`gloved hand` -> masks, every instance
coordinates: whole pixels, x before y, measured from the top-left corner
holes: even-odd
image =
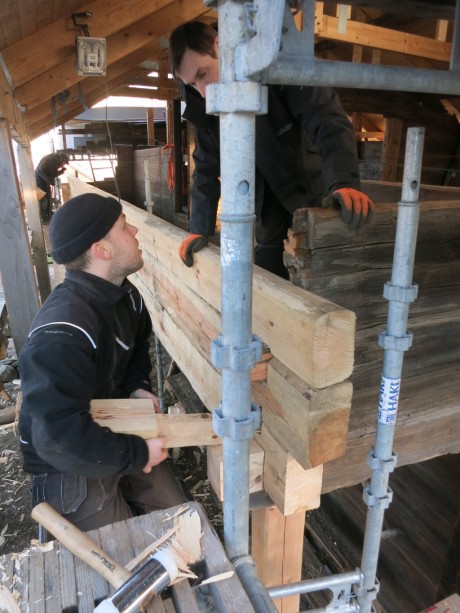
[[[331,208],[335,206],[340,206],[343,221],[347,224],[350,229],[358,229],[371,220],[373,211],[375,207],[374,203],[367,195],[360,191],[352,188],[340,188],[323,199],[322,206],[326,208]]]
[[[187,238],[183,240],[180,246],[179,251],[179,255],[182,260],[187,267],[192,267],[194,263],[192,253],[196,253],[203,248],[208,244],[208,237],[198,234],[190,234]]]

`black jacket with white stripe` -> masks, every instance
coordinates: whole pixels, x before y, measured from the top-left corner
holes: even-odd
[[[134,474],[140,472],[149,459],[146,442],[140,437],[116,433],[95,423],[89,414],[90,402],[94,398],[127,397],[135,390],[141,388],[151,391],[150,379],[149,337],[152,331],[151,320],[138,290],[127,279],[120,287],[91,274],[80,271],[68,271],[64,282],[53,291],[33,321],[28,338],[19,356],[19,364],[23,397],[19,423],[19,431],[25,471],[36,474],[55,472],[75,473],[94,478],[101,478],[117,474]]]

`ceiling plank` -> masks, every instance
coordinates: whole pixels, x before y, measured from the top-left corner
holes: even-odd
[[[9,45],[13,41],[21,37],[21,28],[18,8],[15,0],[2,0],[0,3],[0,22],[3,36],[2,37],[5,45]]]
[[[48,72],[50,68],[68,59],[75,60],[75,37],[82,34],[81,30],[75,28],[70,15],[60,18],[28,36],[16,42],[3,50],[3,56],[16,88],[44,73]],[[156,11],[169,5],[173,5],[175,0],[94,0],[81,7],[80,12],[90,11],[93,17],[85,21],[91,29],[90,33],[94,36],[106,38],[138,21],[150,16]]]
[[[139,48],[149,44],[155,37],[162,36],[165,32],[169,32],[181,23],[197,17],[203,13],[203,5],[202,0],[189,0],[184,4],[175,3],[161,10],[131,27],[115,34],[107,39],[108,60],[109,65]],[[15,94],[20,104],[28,110],[48,99],[63,90],[86,78],[76,74],[73,57],[48,70],[22,86],[15,89]]]
[[[338,32],[339,19],[323,14],[321,19],[315,21],[315,35],[328,39],[371,47],[444,62],[450,62],[451,43],[433,39],[359,22],[348,20],[346,32],[342,33]]]

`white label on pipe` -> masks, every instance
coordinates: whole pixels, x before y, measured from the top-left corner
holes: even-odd
[[[400,388],[401,379],[390,378],[382,377],[380,389],[378,413],[378,422],[384,424],[394,424],[396,421]]]

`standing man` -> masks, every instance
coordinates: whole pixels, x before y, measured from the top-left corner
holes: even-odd
[[[268,85],[268,114],[256,116],[256,128],[255,263],[281,277],[289,278],[283,263],[283,241],[286,237],[292,214],[296,209],[311,206],[340,206],[344,222],[352,229],[360,227],[369,220],[374,204],[360,189],[359,169],[353,128],[342,108],[335,92],[329,88]],[[179,26],[171,33],[169,44],[170,64],[174,75],[178,77],[186,105],[183,116],[195,126],[196,145],[194,153],[195,166],[189,227],[190,234],[181,245],[179,255],[187,266],[193,266],[193,254],[205,246],[215,230],[218,200],[220,195],[220,161],[219,118],[206,114],[205,98],[207,85],[219,81],[219,44],[216,30],[202,22],[194,21]]]
[[[35,175],[37,187],[46,192],[44,196],[39,201],[42,220],[47,221],[51,218],[52,209],[51,205],[52,201],[52,194],[51,187],[54,186],[56,178],[64,173],[66,169],[66,165],[70,161],[69,157],[66,153],[61,151],[44,156],[40,161],[35,171]]]
[[[34,320],[26,343],[19,356],[23,399],[19,422],[19,431],[24,470],[31,475],[32,506],[45,501],[83,530],[88,530],[144,513],[182,503],[185,498],[168,464],[162,438],[143,439],[135,435],[119,434],[95,423],[89,413],[91,400],[97,398],[151,398],[153,412],[160,407],[151,390],[150,378],[149,338],[153,328],[140,292],[125,278],[144,266],[136,235],[138,230],[127,222],[120,203],[113,198],[92,194],[84,194],[71,199],[58,209],[50,222],[49,235],[53,260],[66,266],[66,279],[51,294]]]

